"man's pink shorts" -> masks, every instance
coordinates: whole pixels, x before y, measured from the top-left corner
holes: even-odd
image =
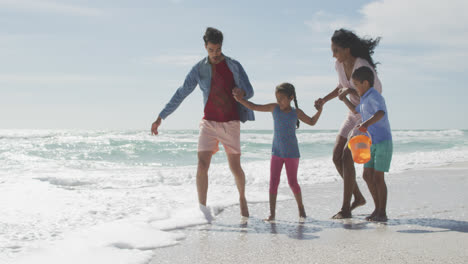
[[[212,151],[213,154],[217,152],[219,149],[218,143],[221,142],[225,149],[226,153],[231,154],[241,154],[240,143],[240,121],[236,120],[227,122],[219,122],[202,119],[200,123],[200,128],[198,146],[198,152],[205,151]]]

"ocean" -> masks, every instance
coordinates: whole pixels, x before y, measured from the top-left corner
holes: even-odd
[[[149,131],[137,130],[2,130],[0,132],[0,263],[27,263],[41,259],[50,263],[105,263],[111,259],[113,263],[145,263],[151,256],[151,249],[177,244],[184,236],[183,227],[207,223],[197,206],[196,175],[198,130],[164,130],[157,136],[152,136]],[[406,170],[437,166],[468,160],[468,130],[393,130],[394,154],[390,172],[387,177]],[[305,130],[299,129],[297,133],[301,155],[298,178],[301,185],[340,181],[331,157],[337,130]],[[247,197],[249,202],[268,202],[269,164],[273,134],[272,130],[243,130],[241,134],[242,165],[246,175]],[[233,177],[229,170],[222,145],[219,152],[213,156],[209,174],[208,204],[213,214],[217,214],[227,207],[238,204],[238,197]],[[290,191],[283,191],[278,199],[292,199]],[[362,165],[357,165],[358,181],[362,181]],[[280,186],[288,188],[284,171]]]

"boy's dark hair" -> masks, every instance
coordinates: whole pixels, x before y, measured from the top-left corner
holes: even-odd
[[[352,79],[354,79],[362,83],[364,81],[368,81],[370,87],[373,87],[374,83],[374,75],[373,71],[370,68],[366,66],[362,66],[354,71],[352,75]]]
[[[203,38],[204,41],[206,46],[208,43],[209,42],[213,44],[222,44],[223,40],[223,36],[222,32],[215,28],[209,27],[206,30],[205,34],[203,37]]]
[[[292,84],[288,83],[282,83],[276,87],[276,91],[277,93],[281,93],[285,95],[289,98],[292,96],[294,97],[294,101],[296,109],[298,109],[297,97],[296,96],[295,88]],[[297,122],[297,128],[299,128],[300,123],[298,119]]]
[[[378,45],[381,38],[379,37],[374,39],[370,38],[361,38],[351,31],[346,29],[342,29],[336,30],[333,35],[331,39],[333,43],[343,48],[350,48],[350,52],[352,56],[362,58],[368,61],[371,66],[376,70],[376,64],[373,60],[372,56],[374,52],[375,47]]]

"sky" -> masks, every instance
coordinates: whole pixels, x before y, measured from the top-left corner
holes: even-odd
[[[392,129],[468,129],[467,85],[468,81],[468,0],[456,0],[310,1],[254,1],[250,0],[220,1],[160,0],[153,1],[88,0],[0,0],[0,129],[148,129],[179,86],[193,65],[207,55],[202,38],[207,26],[219,28],[224,34],[223,53],[239,61],[245,69],[254,88],[255,94],[251,101],[259,104],[275,102],[274,88],[281,82],[290,82],[295,85],[299,107],[308,115],[315,114],[314,101],[332,91],[338,82],[330,46],[330,39],[335,29],[348,28],[360,36],[381,37],[381,41],[374,54],[374,60],[380,62],[377,69],[382,85]],[[173,114],[163,121],[161,130],[180,129],[198,129],[198,124],[203,115],[202,92],[197,88]],[[347,112],[346,106],[337,99],[326,104],[320,120],[315,127],[301,126],[301,129],[338,129]],[[256,113],[256,121],[244,123],[242,129],[273,129],[271,113]]]

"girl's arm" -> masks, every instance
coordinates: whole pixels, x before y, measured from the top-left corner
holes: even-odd
[[[315,115],[311,117],[308,116],[300,109],[295,110],[297,111],[298,119],[307,124],[313,126],[316,124],[322,112],[322,108],[319,108],[319,109]]]
[[[273,103],[262,105],[255,104],[243,98],[239,98],[235,96],[234,98],[240,103],[246,107],[254,111],[267,112],[273,112],[273,111],[277,105],[276,103]]]

